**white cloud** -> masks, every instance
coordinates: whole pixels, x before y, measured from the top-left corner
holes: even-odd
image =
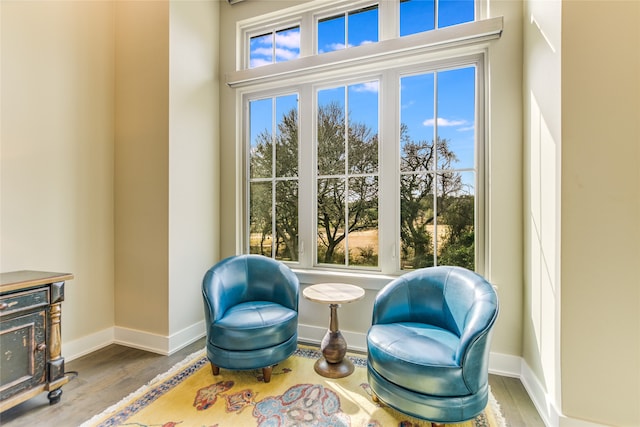
[[[250,67],[253,68],[254,68],[266,65],[272,64],[272,62],[263,58],[253,58],[251,61]]]
[[[441,127],[450,127],[459,126],[463,125],[467,123],[465,120],[451,120],[439,117],[437,120],[437,125]],[[433,119],[428,119],[424,121],[423,120],[423,125],[426,126],[434,126],[435,120]]]
[[[340,50],[347,48],[353,47],[356,45],[350,44],[346,45],[343,43],[332,43],[327,45],[326,46],[326,50],[321,48],[319,49],[319,53],[323,53],[335,51]],[[375,43],[375,41],[368,40],[364,40],[358,45],[357,46],[360,46],[368,44]]]
[[[473,125],[468,126],[462,127],[457,129],[457,131],[462,132],[467,131],[471,131],[475,130],[475,126]]]
[[[271,57],[272,53],[273,53],[273,49],[269,47],[264,47],[266,48],[258,48],[254,49],[251,53],[252,57],[258,56],[262,56]]]
[[[270,64],[273,63],[271,59],[274,52],[272,48],[256,48],[251,52],[252,58],[251,63],[253,67]],[[285,61],[297,58],[299,57],[299,52],[294,50],[279,48],[277,48],[275,52],[278,61]]]
[[[372,82],[368,82],[354,86],[353,85],[353,89],[357,92],[367,92],[378,93],[379,89],[379,83],[378,81],[374,81]]]
[[[299,57],[299,52],[293,50],[280,48],[276,48],[276,58],[283,60],[289,60],[294,59]]]
[[[321,49],[320,49],[319,53],[332,52],[332,51],[341,50],[346,48],[346,45],[343,43],[332,43],[328,45],[327,46],[327,50]]]
[[[276,46],[280,46],[286,48],[299,49],[300,45],[300,32],[288,32],[284,34],[282,33],[277,33],[275,38],[276,42]]]

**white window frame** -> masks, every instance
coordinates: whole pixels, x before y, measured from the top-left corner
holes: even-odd
[[[476,64],[476,184],[476,259],[476,270],[481,274],[487,271],[487,172],[485,149],[488,144],[485,108],[487,104],[487,55],[489,41],[500,37],[503,25],[502,18],[485,19],[400,38],[389,35],[399,34],[398,26],[388,22],[397,17],[398,3],[379,2],[380,42],[318,55],[313,53],[316,43],[314,38],[309,36],[309,27],[315,35],[317,19],[346,10],[357,9],[375,3],[370,1],[353,2],[339,1],[330,4],[320,1],[290,8],[271,17],[265,16],[238,23],[238,39],[241,45],[248,42],[250,34],[256,35],[256,28],[261,27],[263,32],[274,25],[299,23],[301,36],[300,59],[249,69],[244,68],[244,60],[239,62],[237,71],[227,75],[227,84],[236,90],[236,143],[238,164],[236,178],[237,199],[236,209],[238,221],[236,231],[237,253],[246,251],[248,211],[247,166],[248,123],[243,123],[249,99],[295,92],[299,95],[300,152],[299,183],[299,218],[313,218],[313,226],[300,229],[300,261],[291,265],[305,283],[344,279],[371,289],[378,289],[394,277],[405,272],[399,269],[399,175],[399,151],[397,145],[383,142],[396,140],[399,133],[399,90],[383,89],[399,83],[401,75],[440,70]],[[379,214],[379,268],[375,270],[316,266],[316,238],[314,234],[316,225],[315,168],[303,165],[315,165],[315,149],[302,149],[305,143],[315,141],[316,123],[315,105],[317,88],[330,84],[346,84],[373,79],[380,79],[379,117],[394,117],[393,121],[379,120],[379,196],[381,200],[395,194],[395,203],[381,203]],[[246,49],[239,49],[238,58],[249,58]],[[396,111],[381,111],[391,104]],[[385,179],[391,172],[396,179]],[[302,191],[309,187],[314,191]]]

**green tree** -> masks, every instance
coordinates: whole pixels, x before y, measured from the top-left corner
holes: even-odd
[[[320,262],[344,264],[346,254],[338,251],[348,234],[378,228],[378,179],[373,175],[345,178],[353,174],[375,174],[378,169],[378,135],[372,133],[371,129],[363,123],[350,122],[347,130],[345,123],[345,112],[340,104],[333,102],[319,107],[318,115],[318,135],[317,154],[319,175],[317,193],[318,255]],[[336,174],[341,177],[329,177]]]
[[[297,260],[298,256],[298,117],[296,108],[283,115],[278,125],[275,137],[266,129],[259,133],[256,139],[255,146],[250,154],[250,178],[264,178],[264,181],[255,181],[250,184],[250,232],[260,234],[260,243],[257,253],[271,257],[271,247],[265,248],[265,242],[269,237],[273,239],[274,256],[278,259]],[[275,234],[271,225],[275,214]],[[275,207],[272,196],[275,190]]]
[[[452,170],[457,158],[449,148],[448,139],[427,140],[414,141],[410,138],[407,126],[403,124],[401,128],[401,186],[400,190],[401,204],[401,256],[403,268],[417,268],[434,266],[436,257],[433,231],[435,227],[448,229],[442,242],[441,254],[448,246],[446,258],[440,258],[438,264],[444,264],[454,260],[453,253],[461,249],[459,245],[463,244],[462,231],[468,229],[467,224],[473,225],[473,202],[471,206],[472,210],[464,215],[454,215],[455,210],[448,214],[450,207],[463,206],[457,201],[463,189],[461,174]],[[459,246],[450,246],[454,240]],[[469,212],[471,216],[470,223],[468,217]]]
[[[442,213],[443,221],[448,227],[448,231],[438,259],[440,264],[453,265],[461,266],[470,269],[474,269],[475,265],[475,258],[474,209],[474,197],[471,195],[462,195],[457,197],[451,197],[443,214]]]
[[[474,196],[465,192],[461,174],[452,169],[457,158],[449,148],[449,141],[445,139],[413,141],[410,137],[407,126],[403,124],[401,128],[400,227],[402,268],[419,268],[433,265],[437,254],[438,264],[459,265],[474,269]],[[348,234],[378,229],[378,135],[363,123],[350,122],[347,130],[344,109],[338,103],[330,103],[320,107],[318,112],[317,187],[318,260],[323,263],[344,264],[348,256],[349,264],[377,265],[377,247],[358,248],[359,255],[344,246]],[[275,136],[265,130],[259,134],[250,155],[250,232],[261,237],[251,250],[271,257],[271,246],[277,259],[297,260],[299,223],[298,204],[298,123],[297,110],[293,109],[282,117]],[[432,232],[434,225],[445,231],[436,246]],[[274,240],[273,246],[264,243],[270,238]]]

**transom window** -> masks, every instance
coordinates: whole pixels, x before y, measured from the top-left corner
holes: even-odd
[[[274,30],[268,33],[251,36],[249,42],[249,57],[250,55],[249,67],[253,68],[274,63],[288,61],[300,57],[300,26],[294,26],[292,27],[278,30]]]
[[[376,5],[352,11],[343,13],[338,15],[319,19],[317,29],[318,40],[317,53],[324,53],[369,43],[373,43],[378,41],[378,7]]]
[[[400,0],[400,36],[404,36],[432,30],[462,23],[474,21],[475,17],[475,5],[473,0]]]
[[[316,22],[312,28],[299,26],[300,58],[274,73],[287,73],[281,78],[266,71],[255,75],[238,72],[244,83],[235,83],[242,105],[244,176],[242,251],[276,258],[297,267],[365,271],[390,274],[433,265],[458,265],[473,269],[483,261],[484,185],[484,44],[474,42],[474,26],[460,28],[470,34],[461,49],[460,38],[454,35],[450,55],[440,41],[435,52],[419,38],[407,42],[396,50],[381,42],[379,59],[335,63],[323,61],[316,71],[303,57],[311,56],[304,36],[311,31],[319,57],[332,46],[337,50],[365,42],[377,43],[378,28],[393,28],[402,37],[402,17],[411,3],[429,4],[434,17],[432,30],[475,17],[473,1],[395,1],[399,13],[385,14],[386,9],[355,1],[351,10],[304,10],[318,19],[300,18],[300,22]],[[478,28],[478,37],[486,41],[486,28]],[[467,9],[451,13],[454,4]],[[376,21],[375,31],[363,23]],[[405,55],[407,48],[416,49],[412,55]],[[352,2],[335,2],[341,7]],[[389,16],[397,17],[394,25]]]

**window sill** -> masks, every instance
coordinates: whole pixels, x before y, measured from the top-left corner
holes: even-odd
[[[353,284],[361,287],[366,290],[373,290],[378,291],[397,277],[393,276],[372,273],[360,272],[335,271],[314,269],[295,269],[294,267],[293,271],[297,276],[301,284],[335,283],[336,282]]]

